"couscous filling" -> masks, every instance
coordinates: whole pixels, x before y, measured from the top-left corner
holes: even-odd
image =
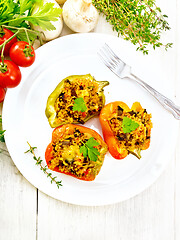
[[[146,141],[149,141],[150,137],[151,128],[152,128],[151,116],[152,115],[147,113],[146,109],[141,109],[143,110],[137,111],[131,110],[127,112],[123,110],[119,105],[116,110],[108,120],[110,126],[121,147],[122,148],[126,148],[129,152],[133,152],[136,148],[141,150],[145,149]],[[123,117],[127,117],[138,123],[140,125],[134,131],[126,133],[123,132]]]
[[[86,79],[76,78],[78,79],[73,79],[73,81],[71,81],[67,79],[64,81],[64,87],[60,94],[55,103],[56,116],[59,120],[61,122],[66,122],[71,123],[75,122],[83,124],[87,118],[93,115],[98,115],[100,112],[103,106],[103,100],[102,96],[98,93],[99,89],[99,86],[97,82]],[[83,112],[79,111],[73,111],[74,100],[78,98],[83,98],[85,104],[87,108],[87,110]]]
[[[57,140],[52,143],[53,150],[52,151],[53,158],[50,162],[49,169],[53,170],[58,167],[58,171],[68,174],[72,174],[78,177],[79,178],[83,178],[84,176],[93,175],[91,174],[97,175],[103,163],[101,159],[99,158],[95,161],[91,161],[88,156],[84,157],[82,153],[80,151],[80,147],[85,143],[89,140],[88,139],[92,137],[90,133],[83,133],[78,130],[80,129],[75,128],[72,134],[64,134],[61,138]],[[100,145],[96,146],[97,150],[101,153],[101,142],[97,140],[99,144]]]

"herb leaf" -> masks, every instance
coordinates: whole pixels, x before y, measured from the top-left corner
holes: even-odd
[[[4,20],[8,20],[14,16],[15,12],[17,13],[18,11],[17,7],[17,3],[16,3],[12,0],[0,0],[0,13],[1,11],[0,18],[0,22],[3,22]]]
[[[91,161],[97,161],[98,157],[98,154],[96,154],[91,150],[93,149],[88,149],[88,156]],[[99,152],[98,151],[98,153],[99,153]]]
[[[87,140],[86,145],[90,148],[92,148],[99,145],[99,141],[98,143],[92,136],[89,140],[88,138],[88,142]]]
[[[2,117],[0,114],[0,142],[5,142],[4,136],[5,130],[2,130]]]
[[[83,153],[83,155],[86,159],[87,155],[91,161],[97,161],[98,157],[100,154],[97,148],[94,148],[94,147],[99,145],[99,141],[98,143],[92,136],[89,140],[88,138],[88,141],[84,143],[83,141],[83,145],[80,148],[80,153]]]
[[[25,13],[27,10],[31,9],[34,3],[39,2],[36,0],[19,0],[20,8],[20,13],[21,15]]]
[[[43,30],[55,30],[55,28],[53,24],[49,21],[57,21],[58,19],[58,18],[62,12],[62,9],[58,8],[54,8],[54,3],[48,2],[45,4],[42,3],[44,2],[41,2],[38,10],[33,15],[29,16],[26,17],[26,21],[28,21],[32,23],[32,24],[36,26],[40,26]]]
[[[124,134],[125,133],[129,133],[135,130],[139,127],[139,124],[131,119],[127,117],[123,117],[123,121],[122,126]]]
[[[5,130],[1,131],[0,132],[0,142],[5,142],[4,136]]]
[[[25,35],[24,32],[26,28],[27,31],[31,42],[32,41],[33,41],[37,38],[42,38],[41,33],[37,31],[31,29],[31,24],[40,26],[43,30],[54,30],[55,28],[53,24],[50,22],[55,21],[57,21],[59,17],[63,10],[54,6],[54,3],[48,2],[43,4],[43,0],[20,0],[16,1],[12,0],[0,0],[0,26],[2,26],[8,28],[14,32],[14,33],[18,31],[19,32],[17,36],[19,40],[26,41],[27,41],[26,33]],[[37,11],[32,14],[33,10],[37,5],[38,7]]]
[[[81,98],[76,98],[74,102],[73,109],[73,111],[85,112],[87,109],[86,105],[83,98],[79,97]]]
[[[86,146],[84,145],[80,147],[80,153],[83,153],[83,157],[84,155],[85,159],[88,155],[88,150]]]

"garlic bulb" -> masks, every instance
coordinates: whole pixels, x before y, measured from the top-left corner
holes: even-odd
[[[46,30],[46,31],[41,29],[39,26],[36,26],[32,25],[31,27],[35,30],[39,31],[43,33],[43,40],[48,41],[52,40],[60,36],[61,30],[62,32],[63,24],[62,15],[60,16],[59,17],[57,21],[51,21],[51,22],[54,26],[57,29],[53,30]],[[54,0],[43,0],[44,3],[50,2],[54,3],[54,7],[56,8],[60,8],[59,4]],[[38,3],[37,5],[34,9],[32,13],[32,16],[38,9]]]
[[[99,15],[96,9],[92,4],[92,0],[68,0],[64,3],[63,8],[63,17],[64,21],[69,28],[75,32],[89,32],[94,29],[94,28],[97,23],[98,17]]]

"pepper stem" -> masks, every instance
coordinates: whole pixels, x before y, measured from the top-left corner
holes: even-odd
[[[130,151],[128,152],[134,155],[139,159],[141,159],[141,149],[137,148],[139,149],[135,149],[132,151]]]

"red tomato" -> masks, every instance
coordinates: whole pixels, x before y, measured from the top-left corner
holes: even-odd
[[[9,60],[4,60],[4,64],[6,68],[4,70],[4,66],[2,69],[2,62],[0,62],[0,87],[5,88],[11,88],[15,87],[20,83],[21,79],[21,73],[19,67],[13,62]]]
[[[4,43],[4,42],[12,36],[14,35],[14,33],[8,29],[4,28],[3,27],[3,32],[5,33],[0,33],[0,45]],[[17,42],[17,38],[15,37],[9,41],[5,46],[4,53],[4,55],[8,55],[9,53],[9,51],[11,47],[13,44],[13,43]]]
[[[4,100],[5,96],[5,89],[0,87],[0,102],[2,102]]]
[[[26,42],[22,41],[18,41],[11,46],[9,54],[11,59],[15,63],[19,66],[24,67],[28,67],[32,65],[35,60],[35,52],[33,47],[31,46]]]

